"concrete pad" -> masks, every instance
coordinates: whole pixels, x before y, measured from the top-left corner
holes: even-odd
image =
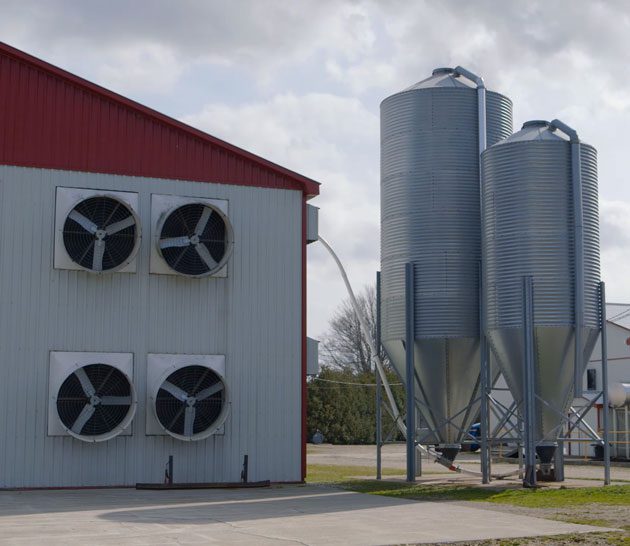
[[[350,492],[323,486],[284,486],[267,489],[171,491],[139,491],[128,489],[53,491],[0,492],[0,545],[130,544],[245,544],[270,545],[293,543],[307,545],[378,545],[408,543],[422,543],[592,532],[607,529],[565,523],[477,508],[472,503],[418,502]]]

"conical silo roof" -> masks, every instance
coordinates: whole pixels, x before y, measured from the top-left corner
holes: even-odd
[[[444,87],[459,88],[476,89],[476,85],[470,80],[466,78],[462,78],[457,75],[454,68],[444,67],[434,69],[431,76],[410,86],[403,91],[410,91],[420,89],[424,89]]]

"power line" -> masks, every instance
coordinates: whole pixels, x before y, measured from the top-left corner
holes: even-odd
[[[347,382],[331,380],[316,377],[312,380],[330,383],[347,385],[358,386],[376,387],[376,383],[365,383]],[[390,383],[390,385],[395,386],[402,386],[402,383]]]

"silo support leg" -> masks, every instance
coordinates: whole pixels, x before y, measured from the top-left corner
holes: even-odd
[[[406,426],[407,430],[406,447],[407,455],[406,466],[406,478],[408,482],[414,482],[416,471],[416,456],[415,439],[416,435],[415,420],[415,415],[416,411],[414,389],[415,385],[414,352],[414,339],[415,335],[414,326],[414,263],[407,263],[405,266],[405,287],[406,309],[405,317],[406,327],[405,345],[406,361],[406,372],[405,376],[406,384]]]
[[[606,308],[605,283],[600,281],[599,292],[600,303],[601,353],[602,379],[602,400],[603,410],[602,414],[603,420],[603,437],[604,475],[604,485],[610,485],[610,451],[609,428],[609,407],[608,384],[608,366],[606,316]]]
[[[483,281],[483,269],[480,261],[478,269],[479,277],[479,303],[480,347],[480,440],[480,453],[482,476],[482,483],[486,484],[490,483],[490,447],[489,443],[490,433],[489,397],[491,385],[489,365],[490,367],[488,344],[486,336],[485,319],[485,311]]]
[[[375,365],[376,391],[375,409],[376,425],[375,437],[376,445],[376,479],[381,481],[382,475],[382,393],[381,378],[378,370]],[[381,275],[379,270],[376,274],[376,347],[380,354],[381,348]]]
[[[563,482],[565,478],[564,475],[564,441],[560,440],[559,439],[557,448],[556,448],[554,464],[555,480],[557,482]]]
[[[523,483],[524,487],[536,487],[537,483],[536,478],[535,424],[535,405],[534,356],[533,321],[533,282],[532,277],[524,277],[523,303],[524,317],[524,383],[523,403],[524,417],[525,469]]]

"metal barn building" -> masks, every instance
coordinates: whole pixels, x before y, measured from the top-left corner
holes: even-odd
[[[305,405],[307,361],[306,314],[306,244],[316,237],[316,210],[306,202],[320,191],[316,182],[174,120],[0,42],[0,488],[120,486],[163,481],[169,456],[173,456],[175,482],[239,482],[244,456],[248,455],[249,480],[299,481],[305,478]]]

